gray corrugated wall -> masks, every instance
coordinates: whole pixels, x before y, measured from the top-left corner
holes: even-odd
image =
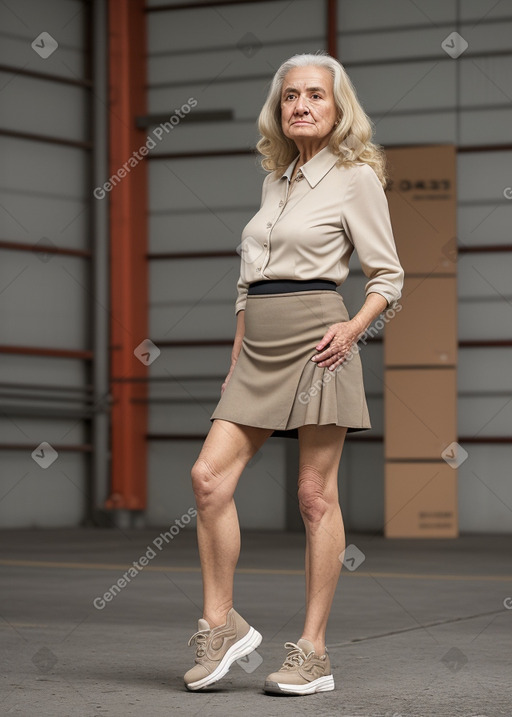
[[[512,56],[502,54],[510,50],[512,3],[463,2],[458,24],[456,2],[347,0],[338,2],[339,58],[345,64],[365,108],[375,122],[377,140],[383,144],[453,143],[467,146],[510,142]],[[291,54],[325,48],[325,4],[314,0],[299,0],[160,12],[149,15],[149,111],[170,114],[193,95],[199,110],[232,109],[234,121],[179,125],[161,140],[154,153],[240,149],[255,145],[257,135],[255,123],[274,70]],[[236,249],[243,226],[258,208],[263,173],[252,156],[150,161],[150,250],[175,252]],[[233,337],[235,326],[233,310],[239,261],[235,258],[151,262],[151,334],[169,339]],[[503,188],[510,185],[510,153],[459,154],[459,239],[466,244],[510,242],[511,204],[503,197]],[[461,349],[459,356],[459,435],[510,435],[510,348],[486,350]],[[461,338],[512,338],[512,315],[509,300],[510,255],[467,255],[459,257],[459,330]],[[460,531],[510,531],[512,495],[507,468],[511,448],[507,446],[470,445],[470,459],[459,468]],[[346,526],[355,530],[381,530],[383,511],[383,445],[346,443],[340,471],[340,492]],[[270,439],[264,446],[261,459],[243,475],[236,494],[241,523],[247,527],[283,527],[284,521],[285,439]],[[150,519],[158,523],[167,520],[170,495],[178,513],[193,503],[188,474],[202,443],[186,441],[150,444]],[[208,431],[208,418],[218,400],[220,385],[192,381],[179,388],[169,385],[166,395],[189,394],[188,402],[154,405],[150,411],[153,431]],[[151,368],[155,375],[195,373],[223,375],[229,368],[230,348],[167,349]],[[382,346],[370,345],[362,353],[374,434],[383,433]],[[362,305],[365,276],[351,276],[340,291],[353,314]],[[441,49],[442,41],[456,29],[469,43],[468,51],[457,61]],[[152,394],[163,397],[161,385]]]
[[[466,147],[510,143],[512,82],[511,59],[512,2],[462,2],[458,19],[456,1],[346,0],[338,2],[339,52],[384,145],[450,142]],[[233,109],[234,122],[180,125],[155,148],[154,153],[229,149],[253,146],[257,138],[255,121],[274,70],[292,53],[325,48],[324,3],[312,0],[283,1],[149,14],[149,111],[171,114],[192,96],[198,100],[197,109]],[[252,157],[150,161],[150,251],[235,250],[242,228],[258,207],[263,174]],[[0,136],[1,235],[6,240],[37,243],[45,236],[61,247],[88,248],[89,217],[86,205],[88,151]],[[89,280],[89,260],[2,250],[1,279],[2,343],[89,349],[87,288]],[[233,309],[238,263],[237,258],[151,262],[150,332],[153,338],[233,338],[235,324]],[[23,1],[1,7],[1,63],[69,77],[85,77],[84,4],[71,0]],[[25,452],[2,452],[0,526],[79,524],[83,516],[88,460],[82,453],[62,453],[54,465],[42,472]],[[0,76],[0,128],[79,140],[87,140],[88,90],[4,71]],[[510,244],[511,203],[502,192],[512,185],[510,152],[459,153],[459,244]],[[459,435],[511,436],[510,348],[461,349],[459,353]],[[459,335],[461,339],[512,338],[510,253],[459,255]],[[459,469],[460,531],[511,531],[510,446],[470,445],[470,457]],[[347,527],[356,530],[382,529],[383,472],[382,445],[346,443],[340,474],[341,499]],[[241,522],[246,527],[282,527],[286,516],[283,486],[286,472],[284,439],[270,439],[242,478],[236,494]],[[150,442],[148,522],[159,525],[171,522],[193,503],[188,474],[201,442]],[[152,404],[149,431],[206,431],[220,390],[219,383],[194,381],[150,389],[155,397],[179,396],[188,402]],[[3,382],[56,384],[83,388],[90,379],[86,361],[0,354]],[[79,419],[4,414],[0,419],[2,442],[86,442],[88,424]],[[152,375],[225,374],[229,365],[230,348],[192,349],[165,349],[151,368]],[[374,433],[382,433],[382,347],[367,346],[362,354]],[[442,40],[455,29],[470,43],[467,51],[455,62],[440,49]],[[352,313],[363,300],[364,276],[351,276],[341,291]],[[59,49],[44,61],[29,45],[44,30],[57,38]],[[43,401],[42,411],[64,404]]]
[[[5,131],[33,134],[79,143],[89,140],[89,113],[90,91],[87,87],[55,81],[54,77],[78,82],[86,77],[86,39],[87,4],[73,0],[3,2],[0,8],[0,64],[9,68],[0,73],[0,171],[0,239],[34,246],[40,243],[71,249],[88,250],[90,235],[88,186],[90,150],[77,146],[67,146],[5,135]],[[0,527],[78,525],[84,518],[89,459],[86,453],[61,451],[54,464],[44,469],[31,458],[31,452],[43,441],[53,444],[82,444],[88,442],[88,423],[80,417],[84,410],[85,388],[90,380],[90,364],[80,359],[22,355],[0,353],[0,366],[2,386],[0,432],[2,444],[26,444],[30,449],[0,451]],[[1,344],[79,350],[90,350],[90,262],[87,258],[1,249],[0,269]],[[56,386],[57,391],[23,390],[12,384]],[[53,52],[44,58],[32,46],[33,41],[44,55],[51,44],[46,32],[59,43]],[[50,78],[26,76],[23,72],[45,73]],[[66,400],[58,390],[62,387],[71,388]]]

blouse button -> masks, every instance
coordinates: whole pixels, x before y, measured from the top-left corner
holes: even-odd
[[[266,248],[268,245],[269,244],[265,243],[262,245]]]
[[[280,208],[282,205],[283,207],[284,202],[282,199],[279,203]]]
[[[266,227],[269,228],[273,225],[272,224],[271,222],[267,222]]]

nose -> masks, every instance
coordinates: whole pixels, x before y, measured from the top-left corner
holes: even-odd
[[[309,113],[305,100],[299,96],[296,102],[295,109],[295,113],[305,113],[305,114]]]

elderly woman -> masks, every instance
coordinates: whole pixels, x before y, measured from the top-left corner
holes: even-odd
[[[265,692],[302,695],[335,689],[325,639],[326,627],[340,571],[345,539],[337,485],[339,464],[346,433],[370,428],[360,360],[355,344],[377,316],[401,297],[404,273],[397,255],[385,192],[385,163],[382,149],[372,142],[372,127],[340,62],[323,53],[295,55],[278,67],[257,124],[262,137],[257,145],[265,171],[260,209],[244,228],[240,247],[241,267],[235,308],[237,323],[230,370],[222,387],[220,399],[211,417],[212,425],[191,473],[198,513],[197,532],[203,580],[204,612],[188,644],[196,643],[195,665],[183,677],[188,690],[203,690],[224,677],[233,662],[247,655],[261,643],[261,635],[233,608],[233,580],[240,549],[239,525],[233,495],[244,467],[270,436],[298,438],[299,457],[298,500],[305,527],[306,614],[303,631],[297,642],[285,642],[288,653],[281,668],[266,678]],[[337,289],[348,277],[348,261],[355,247],[366,278],[364,306],[351,318]]]

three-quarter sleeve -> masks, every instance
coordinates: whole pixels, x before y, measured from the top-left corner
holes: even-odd
[[[235,316],[241,310],[245,308],[249,283],[244,278],[243,266],[244,258],[243,251],[240,249],[240,272],[237,284],[237,297],[235,303]],[[263,180],[260,206],[260,210],[265,199],[268,180],[272,173],[268,173]]]
[[[242,273],[240,273],[239,278],[237,282],[237,298],[235,302],[235,315],[237,315],[239,311],[244,310],[245,308],[247,297],[248,288],[249,284],[242,277]]]
[[[401,297],[404,279],[404,271],[399,260],[394,239],[387,199],[383,186],[373,169],[367,163],[354,168],[352,180],[343,199],[341,219],[343,228],[356,251],[364,273],[370,280],[365,284],[365,296],[374,291],[384,296],[389,306]]]

